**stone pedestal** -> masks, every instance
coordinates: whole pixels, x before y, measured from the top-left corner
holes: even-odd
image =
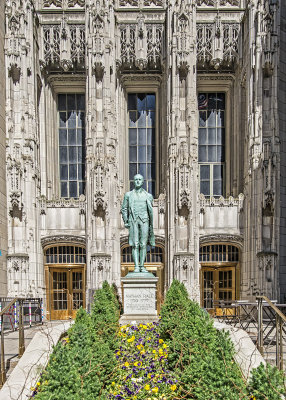
[[[120,325],[135,323],[144,323],[158,321],[158,318],[156,306],[156,294],[158,278],[153,276],[151,273],[129,273],[127,276],[121,279],[123,286],[123,299],[124,313],[120,320]]]

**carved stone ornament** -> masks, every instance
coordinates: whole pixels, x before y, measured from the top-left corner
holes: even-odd
[[[212,234],[208,235],[200,236],[199,241],[200,241],[200,245],[204,244],[213,243],[232,243],[237,245],[240,247],[244,246],[243,245],[243,237],[239,235],[225,234]]]
[[[43,6],[45,7],[49,7],[53,5],[56,7],[62,7],[63,0],[44,0],[44,2]]]
[[[241,1],[238,0],[220,0],[220,5],[223,6],[229,5],[232,6],[239,6],[239,2]]]
[[[124,7],[125,6],[138,7],[139,4],[138,0],[120,0],[119,3],[119,5]]]
[[[43,25],[43,38],[44,60],[40,60],[40,66],[42,70],[46,72],[55,71],[60,71],[67,72],[78,67],[80,70],[84,67],[85,61],[86,46],[85,37],[85,25],[74,25],[68,24],[67,17],[63,16],[61,24],[50,25]]]
[[[67,243],[72,243],[76,245],[77,244],[81,245],[85,245],[86,241],[86,239],[85,237],[70,235],[50,235],[52,236],[48,236],[41,238],[41,241],[42,247],[45,247],[52,244]]]
[[[70,198],[66,199],[67,198],[54,198],[50,200],[48,200],[45,196],[41,196],[39,199],[40,203],[40,207],[43,209],[50,208],[83,208],[86,200],[86,198],[84,194],[80,194],[79,199]]]
[[[22,272],[27,272],[28,268],[29,256],[28,254],[16,253],[14,254],[8,254],[7,257],[7,267],[8,273],[17,272],[15,273]]]
[[[75,7],[73,6],[77,5],[81,7],[84,7],[85,5],[85,0],[68,0],[68,7]]]
[[[213,0],[197,0],[197,6],[213,6],[215,5],[215,1]]]
[[[166,194],[164,193],[160,193],[159,197],[158,198],[158,208],[159,214],[165,214],[166,208]]]
[[[235,197],[230,196],[227,198],[223,198],[225,197],[221,196],[217,198],[213,196],[209,198],[205,197],[202,193],[199,195],[200,207],[201,212],[205,213],[204,212],[205,208],[209,206],[210,207],[234,207],[234,206],[238,207],[239,211],[243,210],[244,196],[243,193],[239,194],[238,198],[233,198]]]
[[[99,288],[105,280],[109,282],[110,282],[111,278],[111,255],[109,254],[105,254],[100,253],[96,254],[92,254],[91,256],[90,265],[90,271],[91,281],[90,283],[92,288]]]
[[[21,74],[21,68],[16,64],[11,64],[9,68],[8,69],[8,76],[11,77],[14,84],[19,83]]]

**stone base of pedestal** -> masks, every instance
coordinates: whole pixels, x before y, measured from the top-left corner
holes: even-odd
[[[131,324],[135,324],[153,322],[157,322],[158,318],[156,306],[156,294],[158,278],[153,276],[151,273],[146,274],[140,273],[129,273],[127,276],[121,279],[123,286],[123,305],[124,313],[120,319],[120,325]]]

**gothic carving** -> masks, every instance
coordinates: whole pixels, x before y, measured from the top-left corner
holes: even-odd
[[[227,62],[228,66],[229,65],[238,58],[238,42],[239,28],[239,24],[225,24],[224,22],[223,27],[223,60]]]
[[[215,1],[213,0],[197,0],[197,5],[200,6],[204,5],[207,6],[213,6],[215,5]]]
[[[154,6],[163,7],[163,1],[161,0],[144,0],[144,6]]]
[[[53,5],[56,7],[62,7],[63,0],[44,0],[44,2],[43,6],[45,7],[49,7]]]
[[[9,68],[8,69],[8,76],[13,79],[12,80],[14,84],[20,82],[21,70],[21,68],[16,64],[11,64]]]
[[[61,25],[43,25],[43,40],[44,60],[41,60],[41,68],[46,70],[48,72],[51,70],[62,70],[65,72],[77,67],[81,68],[85,62],[85,25],[69,25],[65,17],[63,17]]]
[[[81,7],[84,7],[85,5],[85,0],[68,0],[68,7],[75,7],[73,6],[77,5]]]
[[[28,254],[7,254],[7,262],[8,284],[8,291],[10,296],[25,296],[29,295],[30,290],[29,283],[29,258]]]
[[[117,60],[117,66],[120,70],[133,69],[145,70],[149,68],[152,69],[159,69],[161,65],[163,44],[164,24],[158,24],[145,23],[145,18],[143,14],[139,14],[137,18],[137,24],[123,24],[119,25],[120,37],[120,59]]]
[[[266,295],[270,298],[277,295],[273,289],[273,283],[275,279],[276,273],[277,253],[269,251],[271,252],[261,252],[257,253],[258,264],[258,268],[260,272],[258,279],[258,289],[262,295]]]
[[[213,45],[214,31],[213,33],[214,28],[213,24],[197,24],[197,60],[203,64],[210,61],[213,57]]]
[[[217,6],[215,7],[222,6],[239,6],[239,0],[197,0],[197,5],[200,6],[210,6],[212,7]]]
[[[232,6],[239,6],[239,0],[220,0],[220,5],[223,6],[229,5]]]
[[[204,214],[205,207],[210,206],[208,207],[213,207],[217,206],[222,207],[230,207],[237,206],[240,212],[243,208],[244,196],[243,194],[239,194],[238,198],[234,198],[230,195],[229,198],[225,198],[222,196],[218,197],[220,198],[213,197],[207,198],[201,193],[199,196],[200,205],[200,209]]]
[[[92,56],[92,71],[95,76],[97,81],[101,81],[103,79],[105,67],[104,66],[104,60],[103,56],[104,48],[104,25],[103,14],[93,10],[92,17],[92,48],[90,49]]]
[[[41,238],[41,243],[43,248],[47,246],[52,244],[65,243],[70,243],[82,245],[85,245],[86,241],[85,237],[70,235],[50,235],[52,236],[48,236]]]
[[[198,283],[195,281],[193,276],[194,272],[194,254],[190,253],[176,253],[173,258],[174,278],[179,280],[179,281],[184,283],[192,299],[199,302],[199,292],[196,287]]]
[[[163,1],[161,0],[119,0],[119,5],[122,7],[127,7],[125,6],[134,7],[155,7],[153,6],[159,7],[163,7]]]
[[[40,213],[44,215],[45,214],[46,214],[48,208],[79,208],[79,213],[81,214],[85,214],[86,203],[86,199],[85,195],[81,194],[78,199],[70,198],[66,199],[64,198],[60,198],[49,200],[44,196],[43,195],[39,197],[39,203]]]
[[[179,18],[178,27],[179,32],[178,45],[178,63],[177,61],[180,78],[182,79],[186,78],[187,75],[190,67],[188,61],[189,50],[190,42],[190,38],[188,34],[189,24],[189,20],[185,14],[181,14]]]
[[[204,244],[213,243],[232,243],[241,247],[243,246],[243,236],[230,234],[212,234],[210,235],[205,235],[200,237],[200,245]]]
[[[158,198],[158,208],[159,214],[165,214],[166,206],[166,194],[164,193],[160,193],[159,197]]]
[[[197,23],[197,60],[200,67],[211,66],[216,70],[222,66],[225,68],[232,68],[238,57],[239,24],[231,23],[221,23],[221,17],[217,16],[214,23],[211,24]]]
[[[90,273],[91,275],[91,288],[95,288],[96,289],[102,286],[102,284],[106,279],[109,283],[111,280],[111,255],[98,253],[99,254],[92,254],[90,263],[91,263]]]
[[[119,3],[120,6],[125,6],[138,7],[138,0],[120,0]]]

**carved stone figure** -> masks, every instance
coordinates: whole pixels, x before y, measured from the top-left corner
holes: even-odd
[[[134,181],[135,189],[125,194],[121,211],[125,226],[125,227],[129,229],[129,243],[132,247],[132,255],[135,266],[134,272],[148,272],[144,266],[147,250],[147,242],[152,246],[155,246],[155,242],[153,230],[153,211],[152,207],[153,197],[150,193],[146,192],[142,187],[144,180],[143,176],[139,174],[134,176]]]

